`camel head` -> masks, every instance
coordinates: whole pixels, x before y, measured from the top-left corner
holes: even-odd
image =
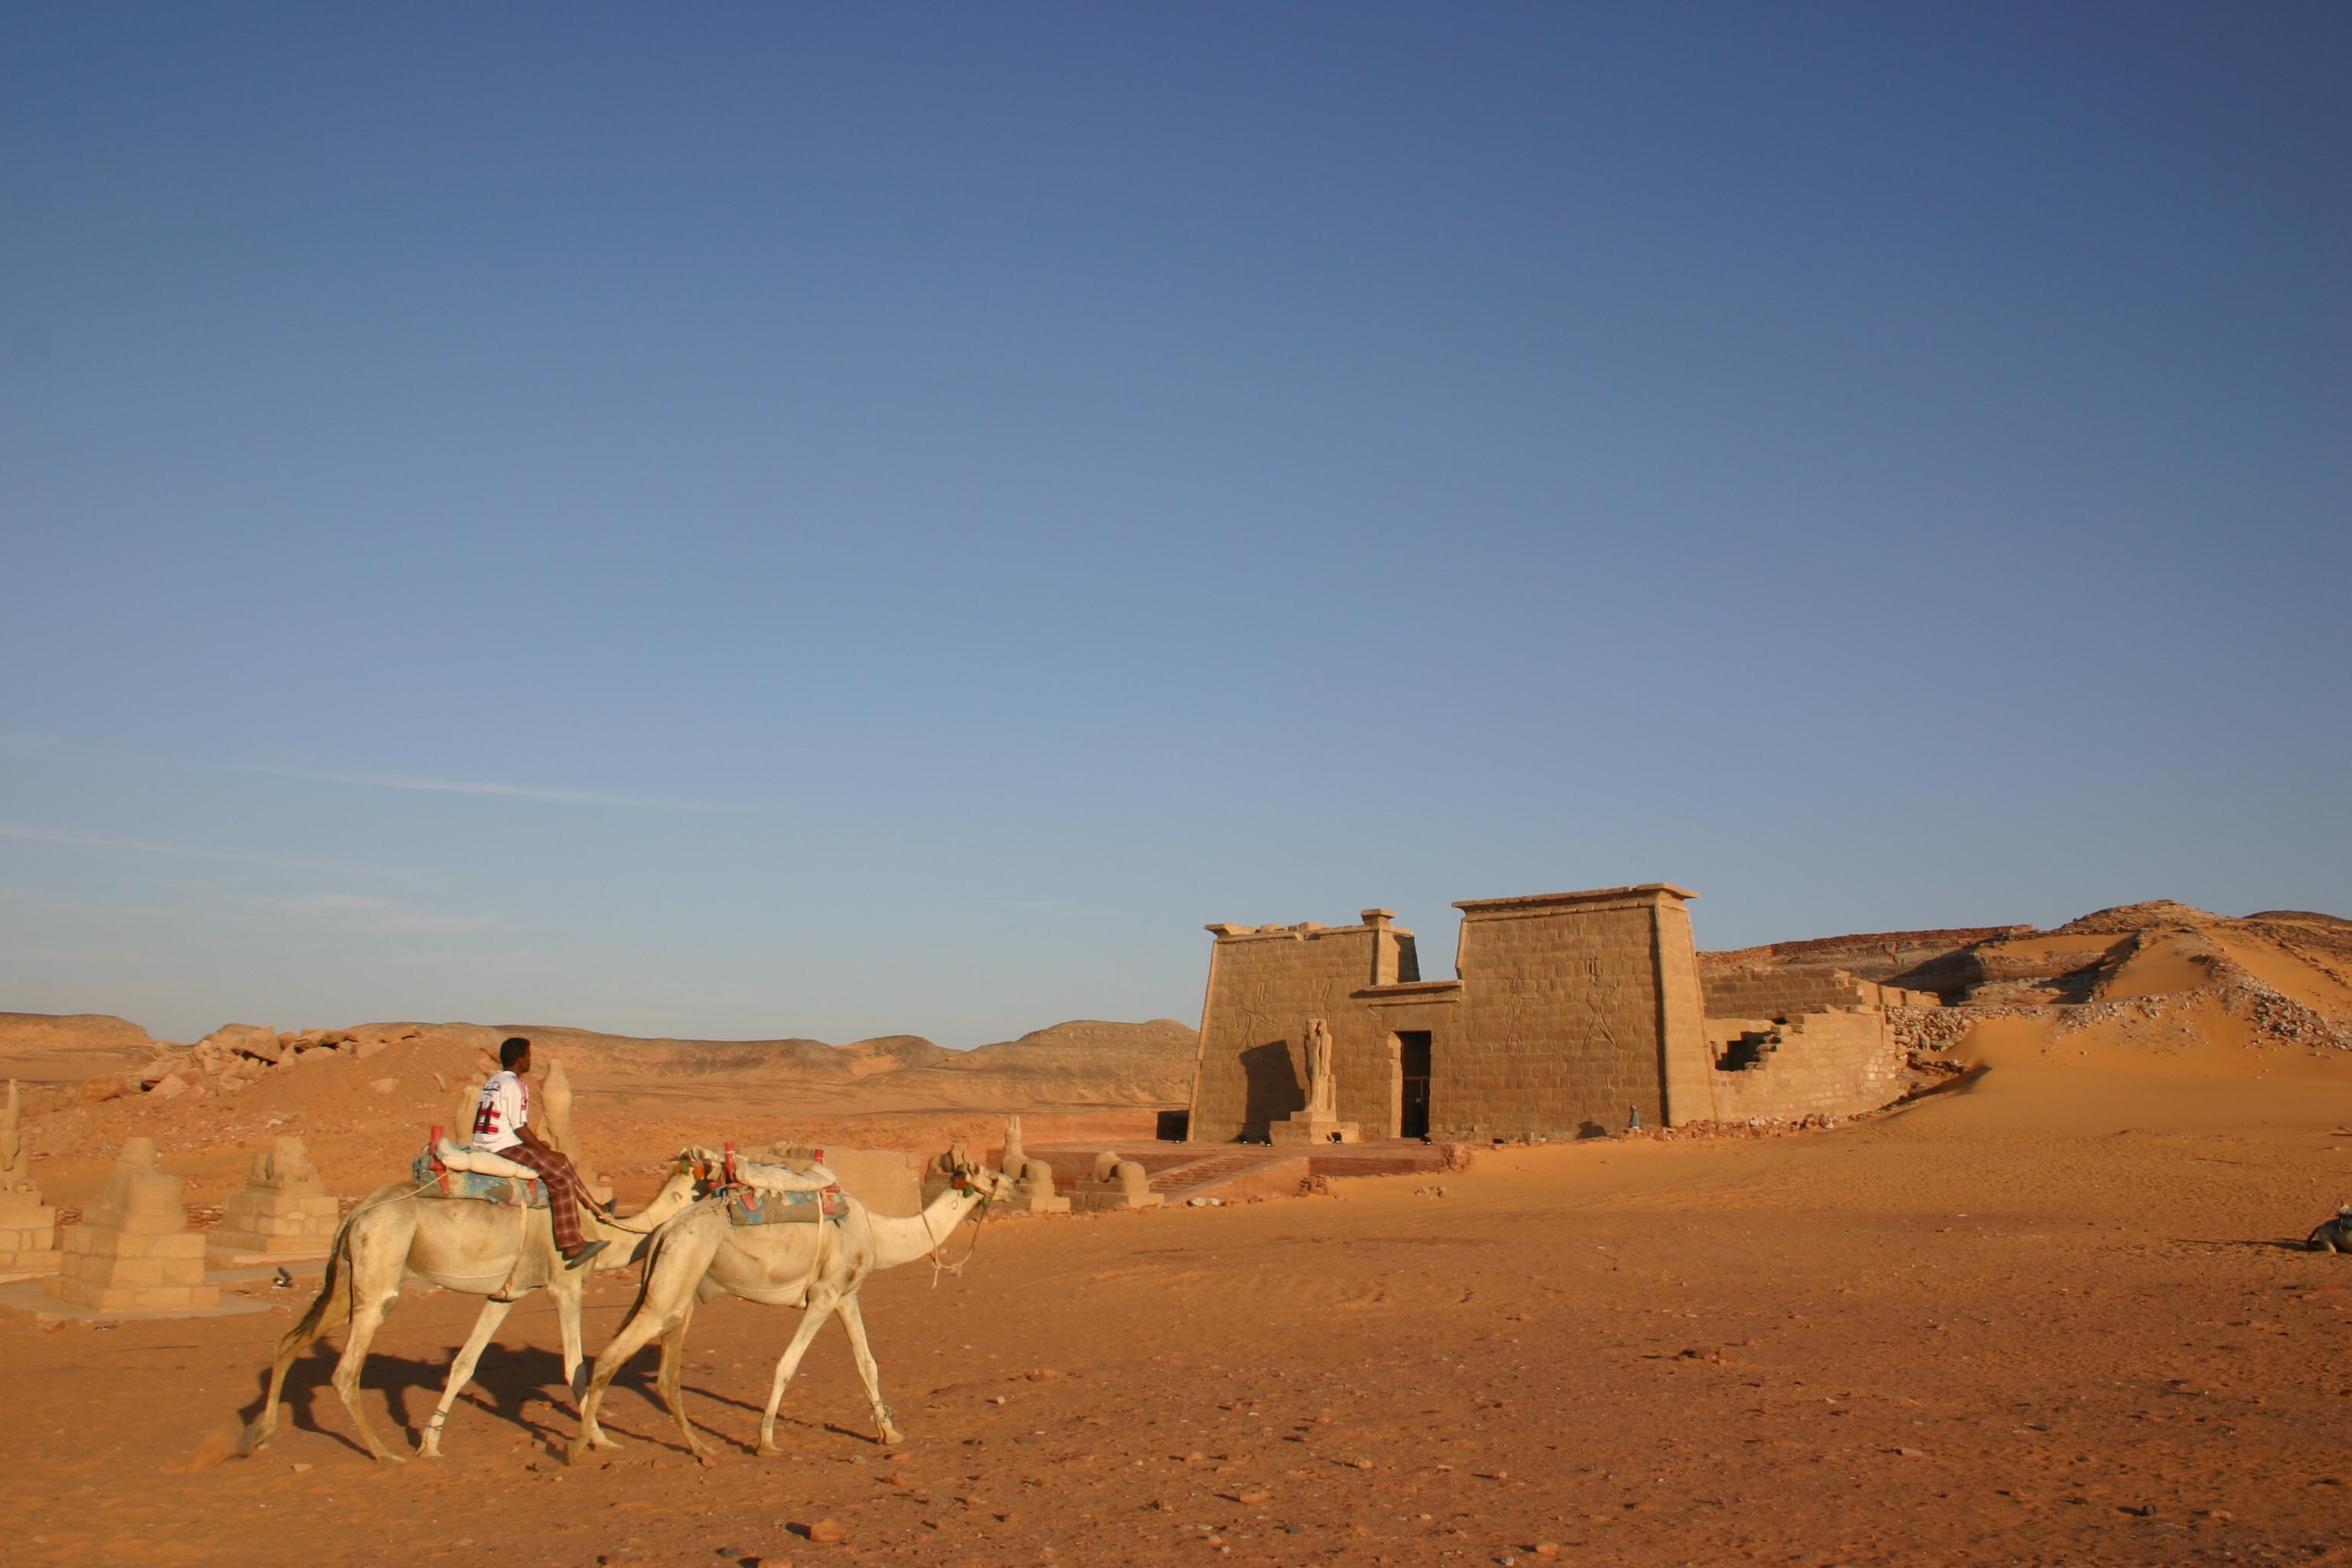
[[[1004,1173],[989,1168],[969,1156],[959,1143],[949,1166],[950,1185],[953,1190],[977,1194],[982,1206],[1009,1193],[1013,1185],[1012,1179]]]

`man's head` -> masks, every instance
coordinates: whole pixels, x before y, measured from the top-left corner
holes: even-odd
[[[527,1075],[530,1069],[531,1042],[524,1037],[510,1037],[504,1040],[499,1048],[499,1059],[502,1068],[520,1075]]]

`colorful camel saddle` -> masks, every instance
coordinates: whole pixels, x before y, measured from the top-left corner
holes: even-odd
[[[456,1170],[444,1163],[434,1148],[428,1147],[415,1157],[411,1174],[420,1188],[437,1188],[437,1196],[472,1200],[510,1206],[520,1204],[530,1208],[546,1208],[549,1202],[544,1183],[536,1177],[521,1178],[508,1175]]]
[[[840,1224],[848,1215],[847,1196],[822,1163],[822,1150],[815,1152],[817,1163],[807,1172],[741,1159],[730,1143],[721,1152],[697,1149],[686,1156],[703,1192],[719,1197],[731,1227],[747,1227],[782,1224],[814,1224],[822,1220]]]
[[[816,1191],[798,1192],[775,1192],[740,1187],[728,1191],[723,1205],[730,1225],[738,1227],[801,1223],[814,1224],[821,1219],[839,1224],[848,1214],[846,1194],[837,1186]]]

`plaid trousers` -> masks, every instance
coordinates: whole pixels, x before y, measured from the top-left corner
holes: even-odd
[[[500,1152],[502,1156],[538,1172],[546,1187],[554,1237],[558,1247],[567,1252],[576,1250],[583,1242],[579,1217],[579,1205],[583,1194],[578,1178],[569,1160],[560,1153],[543,1153],[524,1142]]]

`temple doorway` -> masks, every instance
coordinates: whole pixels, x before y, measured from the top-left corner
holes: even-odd
[[[1432,1034],[1428,1031],[1401,1031],[1397,1035],[1401,1072],[1400,1138],[1426,1138],[1430,1128],[1430,1100],[1432,1068]]]

